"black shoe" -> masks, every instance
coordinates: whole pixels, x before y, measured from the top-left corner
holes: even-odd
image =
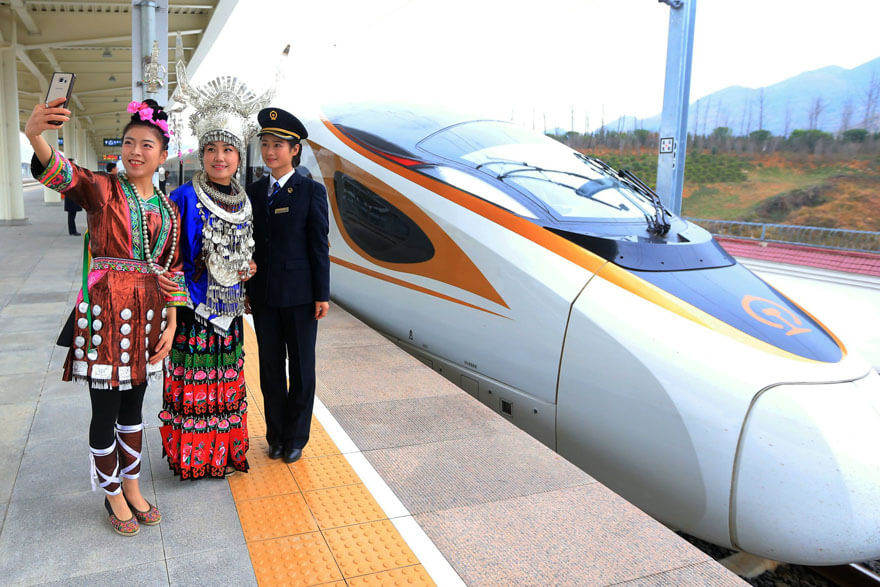
[[[81,233],[77,232],[73,232],[75,233],[69,233],[70,236],[81,236]]]
[[[279,444],[270,444],[269,448],[268,455],[271,459],[276,459],[281,458],[283,451],[283,447]]]
[[[292,448],[284,451],[282,458],[285,463],[292,463],[297,461],[301,458],[302,454],[302,449],[296,448]]]

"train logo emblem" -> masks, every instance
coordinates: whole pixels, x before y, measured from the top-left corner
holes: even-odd
[[[786,330],[786,336],[791,336],[811,332],[811,328],[805,328],[803,320],[789,309],[777,302],[751,295],[745,295],[741,302],[743,309],[754,319],[771,327]]]

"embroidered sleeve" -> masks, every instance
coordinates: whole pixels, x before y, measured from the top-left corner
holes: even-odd
[[[167,244],[168,247],[175,246],[175,250],[172,253],[172,262],[167,275],[177,286],[176,290],[165,295],[166,306],[186,306],[188,301],[188,297],[182,258],[180,242],[173,242],[173,239],[168,239]],[[172,202],[172,211],[177,217],[178,235],[180,235],[181,228],[180,223],[180,215],[177,206]]]
[[[52,154],[47,164],[44,168],[35,154],[32,158],[31,167],[31,171],[34,178],[43,185],[58,192],[63,192],[72,184],[73,174],[72,165],[63,155],[52,149]]]
[[[182,271],[177,271],[175,272],[169,271],[168,276],[177,286],[177,290],[165,295],[165,304],[167,307],[174,306],[186,306],[188,298],[184,275]]]
[[[32,156],[31,169],[32,176],[43,185],[55,191],[62,192],[85,210],[91,212],[102,208],[107,202],[112,192],[111,185],[112,181],[107,174],[95,173],[71,163],[64,155],[52,148],[52,153],[45,168],[36,156]]]

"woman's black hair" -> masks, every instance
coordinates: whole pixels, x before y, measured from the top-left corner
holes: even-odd
[[[302,151],[302,147],[299,140],[287,140],[292,150],[296,145],[300,145],[300,149],[296,156],[292,156],[292,166],[295,168],[299,166],[301,161]]]
[[[128,123],[123,130],[122,136],[124,137],[131,127],[138,126],[143,126],[152,129],[162,141],[163,150],[167,150],[169,145],[169,137],[165,136],[163,130],[151,122],[142,120],[139,112],[135,112]],[[152,120],[157,121],[161,120],[168,121],[168,116],[163,107],[158,105],[158,103],[151,99],[146,99],[143,103],[153,109]]]

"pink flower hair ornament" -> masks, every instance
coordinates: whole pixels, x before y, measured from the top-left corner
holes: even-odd
[[[161,130],[166,138],[170,138],[172,134],[168,126],[167,121],[163,120],[157,120],[153,118],[154,113],[154,109],[145,103],[144,102],[132,101],[127,105],[127,112],[133,114],[137,113],[142,121],[151,123]]]

